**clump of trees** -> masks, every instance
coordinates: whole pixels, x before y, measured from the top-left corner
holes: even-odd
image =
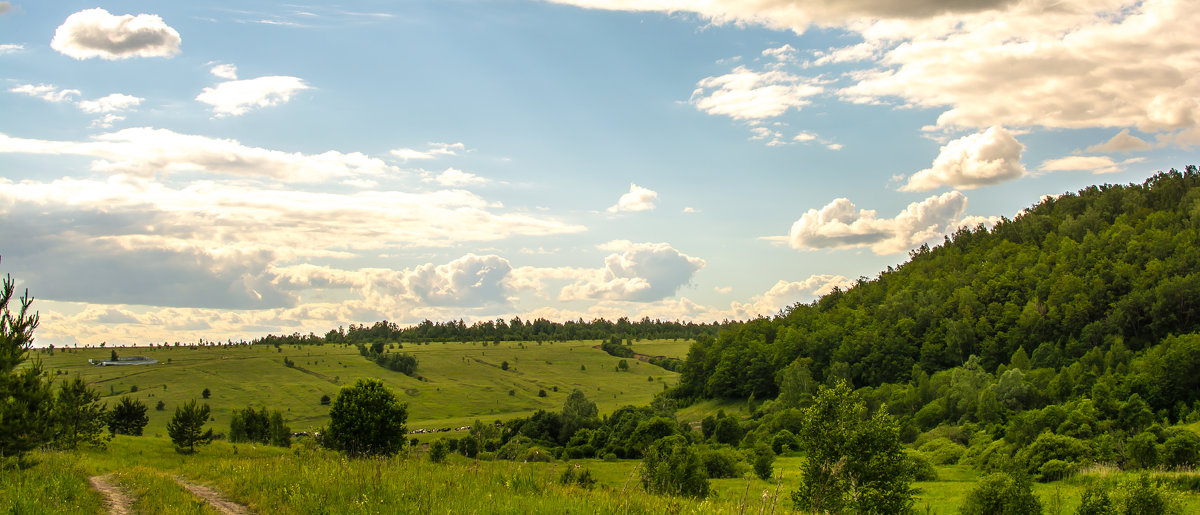
[[[615,357],[626,358],[630,358],[634,357],[634,353],[631,347],[623,344],[620,338],[614,336],[602,343],[600,348],[605,352]]]
[[[277,410],[270,412],[264,407],[258,410],[250,406],[241,410],[234,410],[230,424],[229,441],[236,443],[248,442],[265,444],[282,447],[291,447],[291,429],[286,424],[281,413]]]
[[[400,402],[393,392],[379,380],[363,378],[340,390],[330,409],[330,423],[322,436],[322,443],[327,447],[354,456],[391,456],[405,447],[405,423],[407,419],[407,405]]]
[[[386,353],[382,342],[377,342],[369,346],[358,344],[357,347],[361,355],[374,362],[378,365],[384,368],[411,376],[415,373],[418,365],[417,359],[411,355],[400,353]]]

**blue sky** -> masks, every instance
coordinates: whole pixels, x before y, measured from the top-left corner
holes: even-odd
[[[707,321],[767,315],[906,260],[908,250],[966,226],[1014,216],[1043,197],[1098,183],[1139,182],[1155,171],[1195,163],[1200,136],[1200,43],[1189,37],[1200,15],[1187,1],[1066,0],[768,1],[601,0],[294,3],[264,2],[11,2],[0,0],[0,272],[10,273],[39,300],[39,344],[114,344],[251,338],[265,333],[318,332],[354,323],[511,317],[565,319],[629,316]]]

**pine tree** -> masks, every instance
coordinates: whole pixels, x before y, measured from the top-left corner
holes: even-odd
[[[176,447],[177,452],[188,454],[195,453],[195,446],[211,443],[212,437],[212,429],[205,431],[203,426],[208,420],[210,413],[210,408],[207,403],[199,407],[194,399],[177,408],[173,417],[167,426],[167,431]]]
[[[56,396],[52,413],[55,430],[55,446],[65,449],[76,449],[80,443],[88,443],[102,446],[105,441],[104,429],[107,421],[106,406],[98,403],[100,394],[89,386],[77,375],[73,380],[64,380],[61,384]]]
[[[38,315],[28,313],[33,299],[27,293],[19,299],[20,308],[14,315],[9,305],[15,289],[15,284],[11,276],[6,276],[0,289],[0,459],[15,457],[20,462],[26,452],[48,441],[51,436],[50,412],[53,405],[53,396],[50,382],[43,378],[43,370],[40,360],[36,360],[28,366],[18,370],[19,366],[27,360],[28,352],[34,340],[33,333],[38,324]]]
[[[137,436],[141,436],[145,427],[148,423],[147,406],[139,400],[134,400],[124,396],[110,413],[108,423],[109,429],[112,434],[121,434]]]

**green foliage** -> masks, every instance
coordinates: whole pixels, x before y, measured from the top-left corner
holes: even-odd
[[[919,449],[934,465],[950,465],[957,464],[966,451],[966,447],[945,437],[938,437],[930,440],[922,445]]]
[[[1176,495],[1163,485],[1157,483],[1147,475],[1143,474],[1136,479],[1127,480],[1118,485],[1116,492],[1113,496],[1118,513],[1144,515],[1171,515],[1184,513],[1182,507]]]
[[[44,378],[40,360],[36,360],[28,366],[18,369],[27,359],[29,350],[34,340],[33,333],[38,324],[38,314],[28,312],[33,299],[27,293],[19,299],[20,307],[14,310],[10,305],[15,289],[15,283],[11,276],[6,276],[0,288],[0,459],[15,457],[20,461],[27,452],[50,440],[52,427],[50,415],[54,400],[50,382]]]
[[[1186,429],[1178,429],[1171,433],[1161,447],[1161,461],[1163,465],[1173,468],[1185,467],[1192,468],[1200,463],[1200,436],[1194,432]]]
[[[560,476],[559,482],[563,485],[575,485],[581,488],[590,489],[595,488],[596,480],[592,475],[589,469],[579,469],[578,465],[567,467]]]
[[[812,405],[804,411],[803,429],[796,435],[801,450],[807,453],[799,488],[791,495],[796,509],[814,511],[851,511],[863,513],[904,513],[910,511],[912,505],[911,472],[899,440],[896,422],[882,409],[868,417],[866,406],[841,382],[832,387],[820,387]]]
[[[615,357],[626,358],[632,358],[635,354],[631,347],[622,344],[619,338],[614,337],[601,343],[601,350]]]
[[[674,435],[656,441],[647,448],[642,462],[641,481],[643,488],[650,493],[702,498],[709,494],[710,486],[700,457],[682,435]]]
[[[771,448],[774,453],[778,455],[793,450],[797,449],[797,441],[795,435],[790,431],[786,429],[782,429],[773,436],[771,442]]]
[[[1149,432],[1144,432],[1131,437],[1126,443],[1126,452],[1130,465],[1135,468],[1153,468],[1159,464],[1157,437],[1153,434]]]
[[[147,407],[143,402],[127,397],[123,397],[109,413],[108,424],[109,431],[114,435],[119,434],[138,436],[142,435],[145,427],[148,423]]]
[[[982,478],[968,494],[959,511],[964,515],[1034,515],[1042,513],[1042,506],[1031,490],[1029,480],[1004,473],[994,473]]]
[[[776,456],[769,446],[760,442],[753,450],[753,470],[756,476],[764,480],[770,480],[773,474],[773,466]]]
[[[330,410],[330,425],[324,439],[326,446],[353,456],[395,455],[405,445],[405,423],[407,419],[407,405],[400,402],[392,391],[377,379],[359,379],[354,385],[342,387]]]
[[[588,399],[581,389],[574,389],[568,396],[564,403],[562,410],[562,422],[560,438],[564,442],[580,428],[593,427],[598,424],[598,409],[595,403]]]
[[[167,431],[178,452],[186,454],[191,454],[195,452],[195,446],[204,445],[211,443],[213,436],[211,429],[205,430],[204,426],[208,421],[211,411],[208,403],[198,407],[196,399],[192,399],[176,409],[175,414],[167,426]]]
[[[906,455],[909,467],[914,481],[935,481],[939,478],[935,467],[925,454],[918,451],[908,451]]]
[[[445,440],[439,439],[431,443],[429,449],[429,458],[432,463],[441,463],[445,461],[449,453],[449,448]]]
[[[209,388],[205,388],[202,392],[201,395],[203,399],[209,399],[211,395],[211,392]]]
[[[745,469],[745,465],[741,461],[741,455],[736,451],[727,447],[709,447],[701,449],[698,453],[708,478],[733,478],[740,477]]]
[[[99,404],[100,393],[87,386],[81,378],[77,376],[71,380],[65,380],[61,383],[56,395],[52,414],[55,430],[54,442],[57,447],[65,449],[75,449],[82,443],[101,445],[106,441],[104,431],[107,421],[106,406]]]
[[[1096,484],[1088,484],[1081,493],[1080,504],[1076,512],[1077,515],[1116,515],[1117,511],[1110,497],[1107,489],[1100,485]]]
[[[978,395],[995,377],[983,378],[1014,358],[1026,379],[1042,367],[1057,372],[1097,348],[1101,370],[1078,368],[1045,389],[1049,401],[1060,402],[1076,395],[1075,388],[1087,388],[1110,367],[1104,352],[1119,343],[1135,353],[1171,335],[1196,332],[1200,320],[1200,259],[1195,251],[1200,232],[1194,213],[1200,190],[1200,173],[1191,165],[1183,172],[1160,173],[1140,184],[1093,187],[1041,201],[1012,220],[1003,219],[992,227],[963,228],[947,238],[941,246],[916,249],[902,265],[828,294],[813,303],[792,305],[778,317],[727,326],[713,338],[698,338],[689,353],[675,395],[681,398],[776,398],[783,384],[772,379],[798,359],[809,358],[811,376],[827,383],[840,378],[852,385],[871,386],[908,381],[914,364],[931,374],[957,368],[962,370],[944,396],[943,422],[976,422]],[[1124,363],[1130,372],[1143,377],[1132,384],[1153,410],[1173,410],[1179,401],[1191,406],[1200,385],[1200,338],[1178,336],[1143,365]],[[1009,411],[1038,402],[1030,380],[1029,397],[1022,398],[1021,383],[1010,378],[996,393],[996,400]],[[1005,413],[986,410],[987,423],[1002,423]],[[973,355],[978,357],[979,369],[960,366]],[[924,398],[906,409],[916,410],[933,399]]]

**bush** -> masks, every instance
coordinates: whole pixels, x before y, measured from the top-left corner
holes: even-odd
[[[444,462],[449,452],[447,443],[443,440],[436,440],[430,444],[429,457],[430,461],[434,463],[440,463]]]
[[[754,450],[753,469],[755,473],[760,479],[769,480],[773,474],[773,463],[776,457],[774,453],[765,443],[760,443]]]
[[[654,442],[645,450],[641,471],[641,481],[644,489],[648,492],[653,493],[701,498],[706,497],[709,492],[709,482],[700,458],[682,435],[673,435]]]
[[[1142,432],[1128,439],[1126,443],[1126,454],[1131,466],[1138,468],[1153,468],[1159,464],[1157,438],[1154,434],[1148,432]]]
[[[793,433],[786,429],[782,429],[773,436],[771,443],[771,447],[774,453],[780,456],[786,452],[797,450],[797,442]]]
[[[1162,445],[1160,458],[1163,465],[1173,468],[1184,467],[1195,467],[1200,461],[1200,435],[1185,429],[1179,429],[1173,431]]]
[[[744,469],[744,465],[740,461],[740,456],[736,451],[726,448],[708,448],[700,451],[699,456],[704,468],[707,477],[712,478],[733,478],[740,477]]]
[[[326,394],[320,398],[320,405],[329,405],[331,402],[331,398]]]
[[[927,457],[922,452],[916,451],[907,451],[906,456],[912,475],[914,481],[938,481],[938,476],[935,467]]]
[[[1077,465],[1062,460],[1052,459],[1043,464],[1039,469],[1039,480],[1045,482],[1056,481],[1065,479],[1075,472]]]
[[[1096,484],[1089,484],[1081,494],[1081,498],[1080,505],[1076,513],[1078,515],[1116,515],[1116,509],[1112,502],[1107,490],[1101,486]]]
[[[1175,494],[1159,483],[1152,481],[1148,475],[1142,474],[1136,479],[1131,479],[1124,481],[1118,485],[1113,500],[1118,512],[1124,514],[1153,515],[1171,515],[1183,513],[1182,504]]]
[[[919,450],[927,456],[932,464],[937,465],[952,465],[958,463],[966,451],[966,447],[947,438],[943,437],[939,437],[931,440],[920,446]]]
[[[207,388],[205,388],[202,392],[201,394],[203,399],[209,399],[211,395],[211,391]]]
[[[569,466],[560,476],[559,483],[565,485],[571,485],[573,484],[585,489],[592,489],[596,482],[588,469],[576,470],[578,466]]]
[[[1031,490],[1028,480],[1023,478],[1018,478],[1006,473],[993,473],[981,479],[968,494],[959,511],[965,515],[1029,515],[1042,513],[1042,506]]]
[[[165,402],[161,400],[159,400],[156,405],[155,409],[157,410],[155,411],[165,411]]]
[[[399,401],[393,392],[377,379],[360,379],[352,386],[342,387],[330,410],[330,425],[325,439],[327,446],[353,456],[393,455],[403,448],[405,443],[405,424],[407,417],[407,406]]]

